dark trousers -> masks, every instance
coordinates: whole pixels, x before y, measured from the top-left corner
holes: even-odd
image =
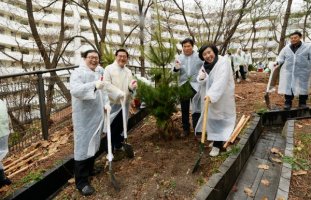
[[[221,149],[223,145],[223,141],[214,141],[213,143],[213,147],[217,147],[217,148]]]
[[[112,149],[114,150],[116,148],[118,149],[122,147],[122,142],[124,141],[124,137],[121,135],[123,131],[123,126],[122,109],[117,115],[111,124],[111,137]]]
[[[239,73],[240,72],[241,75],[243,80],[247,79],[246,78],[246,74],[245,76],[246,72],[244,70],[244,66],[240,65],[242,66],[239,66],[239,72],[237,70],[236,73],[236,79],[240,78],[239,77]]]
[[[75,169],[74,167],[75,180],[76,188],[80,190],[82,190],[85,186],[89,184],[89,180],[88,179],[92,171],[93,170],[94,170],[95,157],[94,156],[85,160],[79,161],[75,161]]]
[[[294,96],[293,94],[291,95],[285,95],[285,103],[286,105],[290,105],[291,107],[292,103],[293,98],[294,100]],[[299,105],[305,105],[308,98],[308,95],[299,95]]]
[[[192,88],[191,87],[193,94],[190,99],[186,99],[180,102],[181,103],[182,121],[183,130],[188,131],[190,130],[189,116],[190,106],[190,101],[194,96],[196,93],[196,91]],[[196,126],[199,118],[200,117],[200,113],[193,113],[192,116],[192,122],[193,128],[194,130]]]

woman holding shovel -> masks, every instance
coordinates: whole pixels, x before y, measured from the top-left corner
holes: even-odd
[[[200,89],[198,94],[195,98],[199,104],[199,99],[201,99],[201,107],[204,107],[204,100],[208,98],[209,104],[206,126],[207,140],[214,141],[211,152],[208,154],[211,156],[218,156],[224,141],[228,140],[231,134],[234,129],[236,117],[236,111],[234,93],[235,84],[234,83],[231,65],[227,59],[218,55],[218,50],[216,46],[212,45],[204,45],[199,50],[199,58],[204,61],[204,63],[199,72],[197,79],[200,84]],[[202,132],[203,115],[202,113],[196,127],[196,132]],[[194,105],[194,107],[198,105]]]

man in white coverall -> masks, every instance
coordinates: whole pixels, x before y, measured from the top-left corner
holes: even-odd
[[[297,31],[290,34],[290,44],[286,45],[281,51],[277,59],[277,64],[281,65],[279,86],[278,89],[278,94],[285,94],[285,99],[284,110],[290,110],[292,106],[292,101],[294,98],[294,96],[299,96],[299,103],[298,107],[302,108],[306,108],[307,106],[306,102],[308,98],[309,88],[310,83],[311,63],[311,45],[301,41],[302,34]]]
[[[227,59],[219,55],[217,47],[213,45],[204,45],[199,50],[199,57],[205,62],[199,72],[197,79],[200,84],[200,89],[199,94],[201,98],[194,97],[194,99],[201,99],[202,112],[204,112],[204,99],[208,99],[210,102],[208,109],[207,125],[206,129],[207,133],[207,140],[214,141],[212,149],[209,155],[211,156],[215,156],[219,155],[220,150],[223,145],[223,142],[228,140],[234,129],[236,117],[236,111],[234,91],[235,86],[233,76],[232,69]],[[202,113],[199,120],[195,132],[202,132],[203,114]],[[201,103],[193,101],[196,104]]]
[[[129,110],[130,102],[134,93],[137,88],[137,81],[133,77],[131,71],[125,66],[128,62],[129,56],[128,52],[124,49],[118,49],[115,53],[115,62],[105,68],[104,80],[108,82],[123,92],[124,94],[126,112],[126,119],[128,119]],[[123,145],[124,137],[122,134],[123,130],[123,123],[122,108],[121,103],[119,99],[116,100],[111,98],[111,95],[109,94],[111,109],[111,132],[112,146],[114,153],[114,160],[116,161],[121,159],[125,156],[124,151]]]
[[[178,56],[178,57],[172,71],[179,74],[179,87],[189,83],[193,94],[190,98],[181,100],[180,104],[181,104],[182,119],[183,133],[181,133],[181,138],[186,136],[190,134],[189,112],[190,102],[193,97],[198,91],[199,85],[196,78],[201,67],[203,63],[198,56],[198,53],[193,51],[194,42],[191,38],[186,38],[181,42],[182,48],[182,54]],[[200,110],[192,113],[192,124],[194,130],[200,115]]]
[[[4,168],[2,162],[3,158],[5,157],[8,152],[8,140],[10,131],[9,130],[9,119],[6,105],[4,101],[0,100],[0,188],[5,185],[7,185],[11,184],[11,181],[5,176],[4,172]]]
[[[88,181],[89,177],[95,175],[96,171],[94,170],[95,154],[98,150],[100,145],[100,140],[104,125],[104,109],[110,108],[107,93],[102,89],[109,87],[111,92],[113,90],[102,78],[104,71],[103,67],[98,66],[99,60],[99,53],[95,50],[88,50],[82,55],[83,60],[77,69],[74,70],[70,78],[70,92],[72,96],[72,114],[74,133],[74,140],[75,180],[76,188],[85,196],[92,195],[95,191]],[[123,98],[124,94],[119,92],[116,89],[115,93],[119,98]]]

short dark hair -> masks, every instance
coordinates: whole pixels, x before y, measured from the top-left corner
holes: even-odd
[[[294,35],[299,35],[297,36],[302,37],[302,33],[298,31],[296,31],[294,32],[289,35],[290,37]]]
[[[126,50],[122,48],[120,49],[119,49],[115,52],[115,56],[117,56],[119,52],[125,52],[127,56],[127,58],[129,58],[129,54],[128,54],[127,50]]]
[[[99,55],[98,51],[94,50],[95,49],[92,49],[88,50],[82,53],[82,57],[85,58],[86,58],[89,53],[97,53],[98,55],[99,57]]]
[[[215,55],[218,55],[219,50],[218,49],[214,44],[205,44],[207,45],[203,45],[198,51],[199,55],[199,57],[203,62],[204,60],[203,55],[202,55],[204,51],[208,48],[211,48]]]
[[[187,38],[180,42],[180,43],[182,46],[187,43],[190,43],[192,47],[193,45],[194,47],[194,40],[190,38]]]

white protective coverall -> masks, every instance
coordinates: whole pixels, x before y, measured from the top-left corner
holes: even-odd
[[[233,59],[234,69],[235,73],[237,71],[239,71],[240,67],[240,66],[244,66],[246,64],[243,53],[242,52],[239,54],[237,53],[233,55]]]
[[[234,90],[235,86],[233,78],[232,69],[227,59],[221,56],[218,56],[218,60],[214,67],[204,80],[199,80],[199,76],[197,79],[200,84],[200,90],[198,94],[195,98],[194,107],[198,107],[198,105],[196,104],[201,103],[202,111],[200,118],[196,127],[195,132],[202,132],[202,126],[204,107],[204,97],[209,95],[211,102],[209,105],[208,111],[207,128],[207,139],[213,141],[227,141],[234,129],[236,117],[236,108],[235,103]],[[198,99],[202,100],[198,103]],[[204,69],[203,65],[201,69]]]
[[[104,123],[104,105],[109,103],[107,93],[104,93],[103,90],[95,90],[95,82],[100,79],[104,72],[104,69],[98,66],[94,71],[87,67],[84,61],[82,61],[78,68],[74,70],[71,76],[70,81],[70,92],[72,96],[72,115],[74,131],[74,160],[79,161],[85,160],[95,155],[99,148],[100,144],[100,137],[103,131]]]
[[[188,56],[187,56],[183,54],[179,55],[177,59],[180,63],[181,67],[179,68],[181,69],[176,72],[173,71],[174,67],[173,67],[172,71],[175,73],[180,73],[179,80],[179,86],[181,86],[184,84],[190,79],[190,83],[192,87],[195,91],[198,91],[199,85],[196,79],[196,78],[203,63],[203,62],[199,57],[197,52],[193,52],[192,55]]]
[[[123,67],[123,68],[118,65],[116,61],[115,62],[105,68],[104,79],[105,81],[110,83],[117,88],[125,93],[126,99],[125,108],[126,106],[126,119],[128,119],[130,101],[131,99],[131,93],[129,90],[129,86],[132,80],[134,80],[134,79],[131,72],[127,67]],[[112,123],[114,119],[121,110],[121,106],[120,99],[115,98],[114,96],[109,93],[109,95],[111,110],[111,123]]]
[[[280,53],[277,59],[278,64],[282,66],[280,72],[280,79],[279,83],[278,92],[280,94],[292,95],[292,91],[295,96],[300,95],[308,95],[310,82],[311,64],[311,45],[306,43],[302,43],[295,54],[291,49],[289,44],[284,47]]]
[[[6,104],[4,101],[0,100],[0,170],[3,169],[2,161],[8,152],[8,140],[10,131],[9,128],[9,119]]]

